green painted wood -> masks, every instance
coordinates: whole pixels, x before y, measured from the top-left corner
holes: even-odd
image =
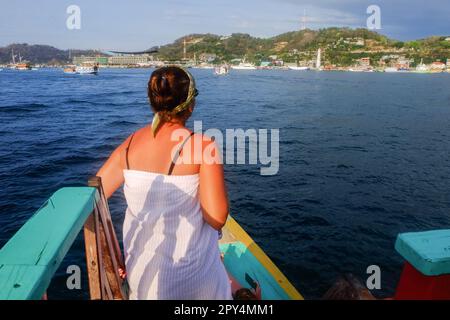
[[[290,299],[288,295],[272,276],[251,252],[247,248],[244,243],[238,241],[219,245],[220,250],[224,255],[224,264],[227,272],[233,276],[239,283],[242,286],[250,289],[250,286],[247,282],[245,276],[246,273],[260,284],[261,290],[262,300],[288,300]]]
[[[69,188],[62,188],[52,195],[44,204],[22,227],[5,245],[0,251],[0,300],[13,299],[17,300],[32,299],[40,299],[45,292],[53,276],[84,224],[87,218],[92,211],[99,196],[96,188],[88,187],[73,187]]]
[[[450,230],[434,230],[434,231],[407,233],[399,234],[396,241],[395,248],[399,254],[419,271],[423,274],[429,276],[435,276],[447,274],[450,274]]]

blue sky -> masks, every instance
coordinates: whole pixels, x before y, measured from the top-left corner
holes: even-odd
[[[113,50],[139,50],[168,43],[184,35],[192,33],[212,33],[227,35],[237,31],[261,37],[268,37],[285,32],[299,29],[301,24],[300,19],[306,9],[307,15],[307,27],[314,29],[331,26],[365,27],[367,18],[366,9],[371,4],[379,5],[381,9],[382,27],[381,33],[400,40],[407,40],[421,38],[432,35],[450,35],[450,0],[275,0],[190,0],[164,0],[160,1],[140,0],[0,0],[0,46],[16,42],[26,42],[32,44],[48,44],[64,49],[71,48]],[[81,8],[81,30],[67,30],[66,25],[67,14],[65,9],[73,3]]]

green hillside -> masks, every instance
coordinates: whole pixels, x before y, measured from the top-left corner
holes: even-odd
[[[445,61],[450,55],[450,41],[446,40],[447,37],[431,37],[426,39],[408,42],[395,41],[375,32],[364,29],[336,28],[327,28],[319,30],[308,30],[289,32],[270,38],[256,38],[246,34],[236,34],[226,37],[210,34],[192,34],[176,40],[174,43],[160,47],[159,57],[164,60],[179,60],[183,58],[184,41],[186,41],[186,58],[192,59],[203,54],[216,54],[215,62],[230,61],[234,59],[241,59],[245,56],[248,61],[256,63],[275,55],[286,62],[294,62],[298,60],[313,60],[319,47],[324,51],[323,57],[326,63],[344,66],[352,65],[355,60],[364,57],[369,57],[376,64],[382,56],[393,54],[401,55],[413,59],[418,63],[422,57],[426,63],[438,60]]]
[[[405,57],[414,60],[413,66],[423,59],[426,64],[438,60],[445,62],[450,56],[450,38],[443,36],[435,36],[420,40],[405,42],[397,41],[366,29],[334,28],[288,32],[269,38],[261,38],[253,37],[247,34],[237,33],[227,36],[223,36],[211,34],[191,34],[176,40],[172,43],[160,47],[156,58],[168,61],[178,61],[184,58],[184,43],[186,43],[186,59],[191,60],[204,61],[206,56],[209,62],[221,63],[244,58],[256,64],[275,57],[289,63],[293,63],[297,61],[311,61],[315,59],[318,48],[322,48],[324,64],[328,64],[340,66],[351,66],[357,59],[370,56],[372,64],[376,66],[381,57],[393,55]],[[24,59],[34,63],[62,64],[70,62],[68,50],[60,50],[51,46],[41,45],[13,44],[6,47],[0,48],[0,64],[10,63],[12,49]],[[105,55],[99,51],[87,50],[71,50],[71,56],[84,55],[88,56]]]

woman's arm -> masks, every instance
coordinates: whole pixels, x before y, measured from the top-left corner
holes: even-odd
[[[111,197],[114,192],[124,183],[123,169],[125,168],[125,156],[126,148],[130,140],[131,136],[117,148],[113,152],[109,158],[98,172],[97,176],[101,177],[102,181],[102,185],[105,193],[106,198]]]
[[[215,158],[214,164],[212,161],[205,161],[204,157],[202,163],[200,166],[200,179],[199,194],[204,220],[215,229],[220,230],[225,224],[228,216],[229,210],[227,193],[224,178],[223,165],[220,160],[220,152],[214,142],[210,141],[205,144],[203,150],[207,150],[204,155],[207,156],[213,154]]]

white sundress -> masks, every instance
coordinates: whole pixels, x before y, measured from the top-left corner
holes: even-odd
[[[147,299],[200,300],[232,299],[229,278],[220,257],[218,245],[218,232],[203,219],[198,196],[199,175],[174,176],[135,170],[124,170],[125,183],[124,192],[128,206],[123,227],[123,241],[127,276],[130,292],[129,298],[141,300]]]

